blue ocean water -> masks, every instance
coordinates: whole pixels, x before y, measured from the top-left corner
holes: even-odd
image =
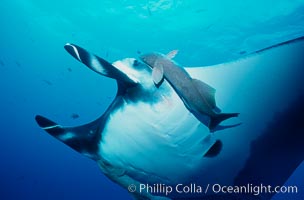
[[[173,0],[112,1],[108,0],[100,1],[62,1],[55,0],[48,2],[33,0],[2,0],[0,4],[0,89],[1,93],[0,106],[1,133],[0,138],[0,198],[5,200],[30,199],[131,199],[127,191],[116,185],[102,174],[95,163],[67,147],[45,133],[37,125],[33,117],[38,113],[72,126],[85,123],[100,116],[114,98],[116,91],[116,85],[114,81],[93,73],[70,57],[63,48],[64,43],[71,42],[82,46],[112,62],[125,57],[137,57],[140,52],[158,51],[165,53],[175,49],[181,51],[175,59],[180,63],[187,66],[198,66],[216,64],[234,60],[259,49],[304,35],[304,1],[288,1],[284,0],[272,1],[209,1],[191,0],[187,1]],[[301,165],[289,181],[303,185],[302,180],[297,179],[300,175],[303,179],[304,168]],[[280,199],[279,195],[273,199]]]

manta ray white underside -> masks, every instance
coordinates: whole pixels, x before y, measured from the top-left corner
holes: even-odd
[[[77,127],[67,127],[59,125],[41,116],[36,116],[37,123],[47,132],[77,151],[97,161],[103,172],[112,180],[126,188],[131,184],[138,186],[142,183],[154,184],[159,183],[169,185],[195,183],[203,185],[215,183],[232,185],[251,181],[253,176],[257,176],[261,182],[279,185],[283,185],[291,173],[302,161],[304,156],[303,145],[297,143],[292,139],[280,149],[288,155],[290,168],[279,166],[280,178],[273,179],[276,175],[271,176],[271,164],[264,163],[263,170],[257,169],[268,158],[261,156],[261,160],[252,157],[263,153],[256,153],[253,142],[264,141],[263,135],[270,135],[273,141],[280,140],[282,135],[288,135],[296,140],[304,136],[294,136],[303,121],[297,122],[286,132],[282,133],[274,129],[269,130],[270,124],[274,122],[279,112],[287,112],[296,101],[304,96],[304,87],[302,75],[304,70],[303,63],[304,43],[302,39],[297,39],[272,48],[262,50],[237,61],[208,67],[186,68],[187,72],[194,78],[204,81],[216,89],[216,100],[219,107],[228,112],[239,112],[240,116],[237,122],[243,122],[240,126],[211,133],[207,127],[195,118],[166,80],[160,87],[156,87],[151,77],[151,69],[133,58],[124,59],[111,64],[100,58],[75,45],[68,44],[64,47],[71,55],[99,74],[116,79],[118,84],[118,92],[115,99],[104,114],[98,119],[88,124]],[[132,194],[138,199],[174,198],[183,196],[173,193],[168,196],[139,191]],[[286,163],[287,157],[281,156],[282,152],[273,146],[275,159]],[[211,194],[197,194],[201,199],[209,198]],[[253,163],[251,170],[247,170],[249,161]],[[272,194],[263,196],[264,200],[271,198]],[[185,193],[186,198],[195,197]],[[289,116],[288,122],[295,120]],[[289,155],[296,151],[297,156]],[[267,149],[264,145],[261,149]],[[263,172],[268,175],[263,176]]]

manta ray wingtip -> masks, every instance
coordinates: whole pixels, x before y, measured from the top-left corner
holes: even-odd
[[[76,59],[81,62],[83,62],[81,58],[81,54],[85,54],[86,55],[85,51],[83,49],[76,45],[70,43],[66,43],[64,46],[65,50]]]
[[[41,128],[44,128],[52,126],[57,125],[56,123],[40,115],[36,115],[35,118],[36,121]]]
[[[43,129],[50,134],[54,136],[61,134],[65,131],[61,126],[54,122],[40,115],[36,115],[35,118],[36,121],[39,126]]]
[[[74,45],[70,43],[66,43],[64,46],[64,47],[68,52],[68,49],[72,47],[72,49]]]

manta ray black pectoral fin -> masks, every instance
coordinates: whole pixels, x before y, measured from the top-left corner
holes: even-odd
[[[107,61],[91,53],[86,50],[85,49],[73,44],[67,43],[64,47],[68,53],[94,71],[104,76],[115,79],[118,81],[128,85],[134,85],[137,83],[129,77],[124,73]]]
[[[216,104],[215,98],[215,94],[216,90],[214,88],[207,84],[197,79],[192,79],[192,83],[193,83],[197,90],[200,94],[205,99],[212,109],[217,109]]]
[[[96,160],[98,159],[97,155],[98,151],[98,145],[101,139],[101,135],[99,130],[100,124],[100,118],[92,122],[85,125],[74,127],[64,127],[42,116],[38,115],[35,118],[39,126],[51,135],[64,143],[73,149],[80,153],[85,155],[90,158]]]
[[[240,123],[238,124],[227,126],[220,126],[220,128],[218,129],[217,128],[221,122],[227,119],[234,117],[238,117],[239,113],[222,113],[218,114],[214,115],[216,116],[211,117],[210,122],[208,128],[209,126],[209,128],[212,132],[216,130],[221,130],[228,128],[230,128],[240,125]]]
[[[216,140],[216,141],[209,149],[205,154],[204,157],[213,157],[217,156],[220,152],[222,148],[223,145],[221,141],[220,140]]]

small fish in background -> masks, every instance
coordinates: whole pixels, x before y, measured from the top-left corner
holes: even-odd
[[[105,56],[107,59],[109,56],[109,52],[107,50]]]
[[[73,38],[77,38],[75,37],[77,36],[75,32],[71,34],[72,39]]]
[[[139,50],[137,50],[137,54],[139,54],[140,56],[141,52],[140,50]]]
[[[199,13],[206,12],[208,10],[206,9],[198,9],[194,12]]]
[[[23,175],[19,175],[21,176],[16,177],[16,181],[21,181],[25,180],[25,176]]]
[[[78,119],[80,117],[77,113],[73,113],[72,115],[71,113],[71,118],[74,119]]]
[[[0,60],[0,64],[1,66],[5,66],[5,62],[4,64],[3,60]]]
[[[20,69],[21,67],[21,65],[19,61],[16,61],[15,63]]]
[[[242,51],[240,51],[239,54],[242,55],[248,53],[244,50]]]
[[[51,86],[54,84],[50,81],[45,79],[41,80],[48,85]]]
[[[149,7],[148,5],[147,7],[148,15],[151,16],[152,16],[152,13],[150,8]]]
[[[68,67],[67,70],[70,72],[72,72],[72,68]]]

